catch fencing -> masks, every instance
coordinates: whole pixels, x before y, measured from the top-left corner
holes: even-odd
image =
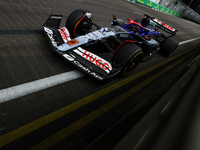
[[[188,7],[188,5],[187,5],[180,0],[179,1],[177,0],[130,0],[130,1],[142,4],[157,10],[160,11],[182,18],[190,20],[199,24],[200,24],[200,17],[198,13],[196,13],[200,11],[200,9],[195,11]]]

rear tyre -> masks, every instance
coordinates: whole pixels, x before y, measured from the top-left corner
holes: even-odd
[[[179,42],[175,39],[172,37],[167,38],[163,43],[162,43],[159,51],[163,56],[168,57],[175,51],[179,44]]]
[[[113,62],[116,64],[120,64],[124,63],[124,65],[121,71],[121,76],[125,77],[132,73],[138,65],[140,62],[143,56],[143,51],[139,46],[134,43],[126,43],[124,44],[119,48],[115,54],[112,59],[112,63]]]
[[[91,24],[93,21],[91,13],[88,11],[80,9],[76,9],[78,10],[73,11],[68,17],[66,21],[66,28],[67,28],[69,32],[71,37],[73,38],[78,36],[79,35],[85,34],[84,30],[90,30],[92,26],[92,24]]]

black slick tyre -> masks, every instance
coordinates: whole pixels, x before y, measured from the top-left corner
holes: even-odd
[[[84,34],[83,29],[88,29],[88,30],[90,29],[92,25],[88,22],[93,22],[92,17],[88,18],[86,14],[87,12],[86,10],[78,9],[74,11],[68,16],[68,17],[66,21],[66,25],[65,25],[68,30],[70,34],[70,38],[71,37],[73,38],[78,36],[79,35]]]
[[[179,42],[175,39],[172,37],[167,38],[162,44],[161,44],[159,52],[163,55],[163,56],[168,57],[175,51],[179,44]]]
[[[139,46],[134,43],[124,43],[124,44],[120,46],[118,50],[116,52],[112,59],[112,63],[113,62],[116,64],[120,64],[124,63],[124,65],[121,71],[121,76],[125,77],[132,73],[138,65],[140,62],[143,56],[143,51]]]

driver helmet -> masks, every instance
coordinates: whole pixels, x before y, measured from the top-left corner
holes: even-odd
[[[149,29],[155,29],[155,27],[156,27],[154,22],[152,20],[144,18],[145,19],[142,19],[141,23],[143,27],[145,27]]]

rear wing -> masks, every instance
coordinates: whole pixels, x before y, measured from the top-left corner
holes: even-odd
[[[166,32],[170,34],[175,35],[176,33],[177,31],[178,33],[178,30],[173,28],[174,27],[168,26],[170,25],[165,24],[161,21],[153,17],[150,17],[149,15],[143,14],[148,18],[146,19],[150,19],[154,22],[155,22],[157,27]]]

